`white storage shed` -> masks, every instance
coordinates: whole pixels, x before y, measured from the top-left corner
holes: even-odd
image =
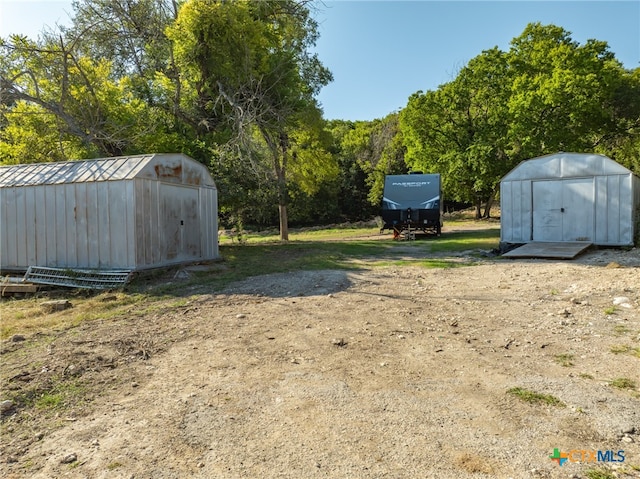
[[[533,242],[586,242],[598,245],[622,246],[634,244],[640,233],[640,178],[634,175],[631,171],[604,155],[561,152],[524,161],[507,174],[501,181],[500,199],[501,205],[501,243],[506,244],[517,244]]]
[[[217,234],[217,188],[206,166],[182,154],[149,154],[133,156],[90,160],[20,165],[0,167],[0,269],[18,271],[34,266],[103,270],[115,269],[136,271],[176,264],[215,259],[219,256]]]

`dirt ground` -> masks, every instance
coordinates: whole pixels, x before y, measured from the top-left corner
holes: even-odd
[[[443,269],[389,266],[342,271],[330,270],[259,276],[234,284],[222,292],[196,291],[181,305],[116,319],[95,320],[69,330],[6,341],[2,345],[3,393],[64,376],[69,387],[87,388],[82,401],[58,412],[33,413],[16,406],[3,412],[0,476],[4,478],[124,478],[128,479],[249,478],[547,478],[640,477],[640,250],[595,249],[571,261],[474,259],[474,265]],[[514,387],[546,395],[548,401],[528,402],[514,393]],[[571,456],[562,467],[550,458],[556,449]],[[614,462],[593,462],[599,450]]]

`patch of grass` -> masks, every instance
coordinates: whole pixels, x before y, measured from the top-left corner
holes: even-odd
[[[389,241],[382,240],[307,242],[292,241],[288,243],[220,246],[221,255],[224,259],[225,270],[214,273],[200,272],[194,274],[193,284],[204,284],[217,288],[222,288],[231,283],[254,275],[278,273],[303,270],[338,269],[356,269],[364,267],[398,265],[398,266],[409,265],[427,267],[450,267],[454,262],[440,259],[424,258],[427,241],[405,242],[395,242],[389,238]],[[405,257],[414,255],[411,251],[407,252],[407,247],[415,251],[416,260],[406,260]]]
[[[354,238],[358,238],[381,235],[379,227],[354,227],[344,226],[346,227],[322,228],[302,228],[291,232],[290,239],[296,241],[338,240],[345,240]]]
[[[39,394],[35,397],[25,397],[26,403],[32,403],[34,407],[42,412],[53,412],[58,411],[76,403],[83,398],[87,389],[76,380],[68,381],[58,378],[55,382],[54,387]]]
[[[609,315],[615,314],[617,310],[618,309],[614,306],[610,306],[612,307],[609,307],[604,310],[604,314]]]
[[[610,352],[616,354],[621,354],[626,353],[630,351],[630,347],[625,345],[614,345],[610,347]]]
[[[311,241],[334,240],[346,240],[371,236],[380,235],[380,229],[376,226],[361,226],[346,225],[334,227],[320,227],[292,228],[289,232],[289,237],[290,241]],[[275,229],[257,232],[246,232],[243,236],[243,243],[248,244],[280,243],[279,231]],[[238,243],[237,239],[233,239],[228,236],[224,235],[220,237],[220,245],[230,245]]]
[[[107,469],[111,471],[123,466],[123,464],[117,461],[113,461],[115,462],[112,462],[107,465]]]
[[[444,230],[441,236],[430,243],[431,245],[430,251],[439,253],[456,252],[464,251],[473,249],[490,250],[498,247],[500,238],[500,230],[496,228],[489,229],[466,231],[459,231],[448,233]]]
[[[48,314],[43,311],[41,303],[50,299],[39,297],[16,300],[3,301],[0,305],[0,339],[6,339],[14,334],[20,334],[29,335],[37,332],[55,329],[68,329],[86,321],[116,318],[122,316],[129,306],[134,305],[145,300],[149,296],[135,293],[129,294],[122,292],[116,295],[104,293],[92,294],[88,293],[78,294],[73,290],[69,290],[65,296],[57,299],[67,299],[72,303],[73,307],[69,309]],[[112,299],[115,295],[114,299],[105,300],[108,296]]]
[[[489,249],[498,247],[500,232],[498,228],[476,229],[472,228],[466,231],[444,232],[440,238],[428,237],[410,241],[393,241],[391,233],[380,239],[378,227],[370,225],[353,228],[310,228],[306,230],[291,231],[289,242],[274,241],[274,233],[249,235],[245,244],[229,243],[220,245],[221,261],[210,264],[209,270],[192,272],[190,279],[175,281],[170,271],[165,270],[140,276],[123,290],[116,293],[70,292],[63,298],[72,302],[74,308],[45,315],[41,307],[42,298],[3,301],[0,305],[0,339],[5,339],[14,334],[30,335],[36,332],[72,328],[88,321],[116,319],[184,307],[192,294],[205,290],[214,291],[222,289],[231,283],[256,275],[307,270],[334,269],[351,270],[391,265],[404,266],[408,265],[426,268],[444,268],[468,266],[474,262],[434,257],[430,253],[452,253],[482,248]]]
[[[411,264],[426,268],[443,268],[441,269],[450,268],[454,268],[461,267],[470,266],[474,263],[465,262],[461,262],[448,260],[434,259],[428,259],[426,260],[422,260]]]
[[[553,289],[550,291],[550,295],[554,296],[559,294],[559,291],[557,289]]]
[[[168,305],[171,308],[177,308],[186,306],[190,302],[190,298],[181,298],[177,300],[172,302]]]
[[[64,399],[64,395],[60,393],[46,392],[41,395],[35,402],[35,407],[38,409],[44,409],[48,410],[60,408],[63,403]]]
[[[474,263],[456,261],[443,259],[425,259],[421,260],[406,260],[388,261],[376,262],[373,266],[380,267],[399,266],[397,267],[409,266],[420,267],[428,269],[435,268],[439,268],[443,269],[470,266]]]
[[[628,333],[632,331],[626,326],[624,325],[615,325],[613,329],[615,335],[623,335]]]
[[[640,347],[634,347],[626,345],[614,345],[610,347],[610,352],[617,354],[629,354],[635,357],[640,358]]]
[[[611,472],[600,469],[590,469],[585,472],[586,477],[589,479],[614,479],[617,477]]]
[[[609,384],[614,387],[621,389],[635,389],[636,387],[636,383],[632,380],[628,378],[620,377],[622,378],[617,378],[610,381]]]
[[[585,373],[580,373],[578,376],[583,379],[594,379],[594,378],[591,374]]]
[[[574,365],[573,361],[574,357],[574,355],[566,353],[564,354],[560,354],[555,356],[554,358],[557,363],[564,367],[569,367]]]
[[[517,387],[507,389],[507,393],[512,395],[526,402],[534,404],[543,404],[560,407],[565,407],[565,404],[559,399],[552,395],[534,392],[525,388]]]

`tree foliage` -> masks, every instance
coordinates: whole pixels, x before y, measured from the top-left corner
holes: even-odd
[[[360,168],[366,175],[366,183],[369,189],[368,196],[369,202],[374,205],[381,205],[385,174],[404,174],[408,170],[405,161],[405,148],[403,142],[403,138],[398,126],[398,113],[393,113],[382,119],[378,119],[368,122],[356,122],[353,129],[346,134],[343,141],[344,151],[353,156]]]
[[[194,0],[76,0],[73,25],[54,34],[46,32],[38,42],[16,37],[2,41],[0,67],[2,94],[2,132],[0,138],[1,162],[53,161],[80,157],[111,156],[153,151],[182,151],[211,166],[214,172],[229,176],[220,182],[234,191],[233,184],[245,184],[243,201],[251,202],[254,187],[264,191],[256,196],[271,197],[274,185],[281,211],[283,235],[286,239],[286,208],[292,183],[299,194],[312,195],[336,175],[336,163],[323,147],[329,143],[314,96],[332,77],[310,50],[317,38],[317,26],[305,1],[294,0],[254,2],[242,0],[234,2]],[[242,210],[238,190],[228,205],[238,215]],[[30,140],[36,135],[42,141],[35,143]]]
[[[281,237],[288,240],[288,221],[287,214],[289,172],[290,168],[302,179],[307,178],[304,161],[316,160],[312,166],[316,172],[324,172],[327,156],[316,152],[312,155],[304,146],[314,134],[309,135],[313,123],[308,120],[318,114],[318,108],[313,96],[331,79],[331,75],[309,51],[317,37],[317,26],[304,5],[290,0],[275,2],[212,2],[204,0],[190,0],[181,7],[175,24],[168,29],[168,35],[174,45],[176,62],[182,73],[182,83],[191,93],[189,104],[193,105],[192,116],[196,118],[199,129],[208,131],[224,129],[231,132],[233,140],[245,151],[257,149],[254,144],[258,132],[270,160],[277,190]],[[307,180],[301,186],[310,185]]]
[[[630,167],[637,156],[637,138],[640,113],[638,106],[638,73],[626,72],[605,43],[590,39],[583,46],[572,40],[569,33],[560,27],[536,23],[528,25],[520,37],[513,39],[509,52],[503,52],[496,48],[483,52],[463,67],[454,80],[433,91],[414,93],[400,116],[400,124],[407,150],[407,163],[415,168],[442,173],[445,195],[453,200],[476,203],[477,217],[481,216],[480,205],[486,204],[484,215],[488,215],[491,203],[497,192],[501,178],[521,160],[559,151],[601,152],[620,159]]]
[[[522,160],[561,150],[604,153],[636,172],[640,172],[640,69],[625,70],[605,43],[594,39],[579,45],[561,26],[529,24],[504,52],[496,47],[482,52],[461,68],[455,78],[434,90],[412,94],[404,110],[373,121],[325,121],[315,97],[332,76],[312,51],[319,32],[308,0],[75,0],[72,26],[43,33],[36,41],[16,35],[0,41],[0,163],[25,163],[155,152],[184,152],[210,167],[220,191],[221,220],[227,223],[269,225],[279,221],[282,238],[286,240],[289,217],[297,224],[372,217],[379,207],[385,175],[417,170],[442,173],[445,198],[477,205],[477,216],[487,215],[502,176]]]
[[[527,158],[556,151],[592,151],[615,127],[616,118],[611,114],[615,103],[615,92],[625,72],[604,41],[588,40],[583,46],[572,40],[569,33],[560,27],[550,25],[530,24],[521,35],[513,40],[509,54],[511,66],[513,70],[512,93],[509,99],[509,109],[512,116],[512,124],[509,135],[513,148]]]
[[[38,44],[23,37],[14,36],[0,45],[5,54],[0,62],[0,92],[2,100],[0,107],[5,125],[1,138],[7,144],[16,144],[17,150],[1,160],[5,162],[32,162],[45,152],[51,152],[54,160],[74,154],[116,156],[132,150],[132,146],[154,130],[147,105],[133,94],[131,83],[127,77],[116,79],[112,76],[111,63],[107,60],[94,60],[79,53],[74,44],[61,37],[55,42],[50,39]],[[55,147],[43,145],[43,149],[34,155],[20,154],[21,144],[28,139],[29,127],[38,127],[44,124],[55,125],[54,130],[58,138]],[[16,128],[27,130],[25,135],[20,135]],[[69,151],[64,150],[69,143],[75,147]],[[28,119],[27,116],[43,116],[38,119]],[[11,150],[5,146],[0,151]]]
[[[440,87],[437,91],[424,93],[418,92],[410,97],[407,107],[401,112],[401,122],[407,148],[407,162],[415,169],[442,174],[443,186],[448,198],[456,201],[476,204],[480,215],[479,204],[493,195],[503,171],[508,171],[512,163],[506,137],[509,121],[507,106],[509,78],[510,73],[506,56],[495,47],[474,58],[459,73],[456,79]]]

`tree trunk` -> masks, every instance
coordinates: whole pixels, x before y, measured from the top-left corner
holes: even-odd
[[[494,202],[497,191],[495,190],[494,189],[489,197],[486,204],[483,216],[483,218],[491,218],[491,209]]]
[[[288,193],[286,181],[286,171],[288,156],[288,139],[286,133],[280,132],[278,141],[266,129],[261,127],[260,130],[264,139],[272,154],[274,170],[276,177],[279,217],[280,241],[288,241],[288,216],[287,212],[288,198]]]
[[[286,171],[288,156],[288,139],[285,133],[281,133],[280,138],[280,148],[274,148],[274,154],[275,170],[277,179],[278,193],[279,222],[280,230],[280,241],[289,241],[288,232],[288,217],[287,213],[288,197],[288,193],[286,181]]]
[[[279,215],[280,237],[281,241],[288,241],[288,223],[287,208],[287,204],[279,203]]]
[[[282,241],[288,241],[288,217],[287,213],[288,195],[285,172],[283,168],[282,164],[277,164],[275,169],[277,178],[277,189],[278,203],[279,217],[280,239]]]
[[[480,195],[476,196],[475,215],[475,219],[477,220],[481,219],[482,209],[482,203]]]

